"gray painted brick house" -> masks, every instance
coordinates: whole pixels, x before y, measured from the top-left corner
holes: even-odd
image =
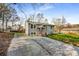
[[[26,30],[25,31],[27,36],[44,36],[50,34],[54,33],[53,32],[54,25],[48,23],[44,23],[38,22],[27,21],[25,24]]]

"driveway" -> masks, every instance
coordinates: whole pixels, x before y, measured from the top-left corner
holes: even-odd
[[[79,48],[71,45],[66,44],[62,42],[58,41],[45,37],[17,37],[13,38],[13,40],[11,42],[10,47],[9,47],[7,52],[7,56],[78,56],[79,54]]]

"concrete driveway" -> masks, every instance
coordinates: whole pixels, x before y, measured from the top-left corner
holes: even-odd
[[[10,47],[9,47],[7,52],[7,56],[78,56],[79,54],[79,48],[71,45],[66,44],[62,42],[58,41],[45,37],[16,37],[18,38],[13,38],[12,43],[11,41]]]

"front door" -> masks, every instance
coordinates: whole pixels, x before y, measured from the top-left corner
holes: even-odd
[[[45,36],[45,28],[37,28],[37,35],[40,36]]]

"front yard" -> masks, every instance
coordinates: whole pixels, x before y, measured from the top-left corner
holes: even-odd
[[[72,44],[76,46],[79,46],[79,35],[73,34],[51,34],[46,37],[48,37],[52,39],[53,39],[65,42],[65,43]]]

